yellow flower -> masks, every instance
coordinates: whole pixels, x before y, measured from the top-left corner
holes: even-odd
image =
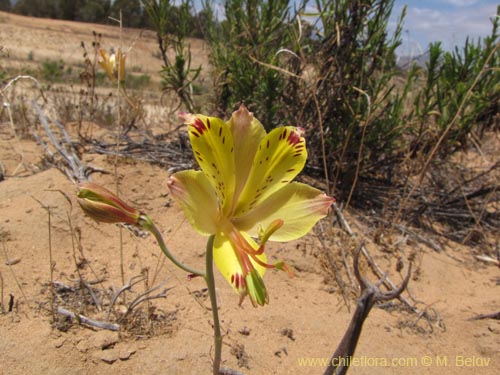
[[[98,60],[99,65],[103,68],[110,79],[115,82],[118,77],[120,82],[124,81],[125,75],[125,65],[126,55],[122,53],[120,49],[118,49],[117,54],[113,53],[108,57],[107,53],[102,49],[98,52],[100,52],[102,59]]]
[[[214,261],[218,269],[242,299],[248,294],[254,306],[267,304],[269,299],[262,277],[267,268],[275,268],[291,272],[283,262],[268,264],[264,249],[265,242],[270,238],[274,241],[289,241],[303,236],[327,213],[334,199],[308,185],[292,181],[304,167],[307,157],[306,145],[300,128],[289,126],[274,129],[267,134],[260,122],[242,105],[227,122],[215,117],[187,114],[181,116],[188,126],[188,131],[194,154],[202,171],[187,170],[176,173],[170,177],[168,184],[171,194],[181,206],[192,226],[202,235],[215,235],[214,246]]]

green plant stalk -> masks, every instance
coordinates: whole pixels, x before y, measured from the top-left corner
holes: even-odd
[[[222,337],[220,327],[217,302],[213,269],[213,249],[214,235],[211,235],[207,241],[206,254],[206,274],[205,279],[209,293],[213,318],[214,340],[214,346],[213,373],[215,375],[219,375],[220,371],[222,342]]]
[[[175,258],[170,252],[164,241],[160,232],[152,220],[147,215],[142,214],[139,221],[139,226],[153,234],[165,256],[177,266],[183,270],[191,274],[203,277],[205,280],[209,293],[213,317],[214,337],[214,344],[215,348],[214,352],[213,369],[213,375],[219,375],[221,360],[222,338],[219,320],[213,268],[213,245],[215,236],[211,235],[207,241],[206,252],[206,268],[205,273],[185,265]]]
[[[204,272],[194,269],[184,264],[175,258],[171,253],[166,245],[160,232],[152,220],[146,214],[142,214],[139,221],[139,226],[153,234],[159,245],[162,251],[168,259],[178,267],[187,272],[194,275],[202,277],[206,279],[206,276]]]

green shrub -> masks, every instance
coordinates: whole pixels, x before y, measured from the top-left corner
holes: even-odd
[[[49,82],[58,82],[62,80],[64,73],[64,64],[63,60],[46,60],[42,63],[41,70],[41,75],[43,79]]]
[[[145,88],[151,84],[151,77],[147,74],[133,75],[135,74],[127,74],[125,81],[127,83],[127,87],[131,89],[136,89],[136,90]]]
[[[205,12],[207,16],[207,36],[210,47],[210,61],[213,68],[214,82],[214,105],[220,116],[227,116],[243,100],[268,129],[279,125],[283,116],[282,112],[286,77],[276,70],[268,67],[280,64],[280,50],[291,46],[291,21],[295,16],[290,9],[290,4],[288,0],[269,1],[265,0],[232,0],[224,2],[225,15],[226,19],[221,22],[217,19],[213,2],[207,2]]]
[[[483,40],[479,39],[475,42],[468,38],[462,48],[456,47],[453,51],[447,52],[442,49],[440,42],[431,43],[429,47],[429,60],[426,67],[425,78],[425,84],[417,96],[414,103],[417,113],[417,119],[419,131],[414,142],[414,148],[422,148],[442,137],[440,148],[441,154],[449,154],[454,150],[461,148],[467,144],[470,132],[476,128],[483,130],[493,125],[500,110],[500,69],[499,32],[500,18],[492,18],[492,30],[490,35]],[[500,15],[500,6],[497,11]]]

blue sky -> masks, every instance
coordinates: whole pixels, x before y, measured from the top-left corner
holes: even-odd
[[[427,49],[429,43],[435,41],[441,41],[444,48],[450,50],[456,45],[462,46],[467,35],[476,39],[490,34],[492,27],[490,19],[496,15],[496,9],[500,2],[495,0],[396,0],[393,13],[394,22],[401,11],[404,5],[408,6],[402,35],[404,44],[400,49],[399,53],[405,55],[417,55]]]
[[[404,5],[407,5],[407,14],[405,19],[402,38],[404,44],[397,52],[402,55],[418,55],[426,51],[430,42],[441,41],[444,49],[451,50],[455,45],[462,46],[467,36],[475,39],[489,35],[492,28],[490,18],[495,17],[497,7],[500,3],[500,0],[395,0],[390,26],[393,30]],[[310,0],[307,8],[308,12],[315,13],[315,0]],[[200,7],[201,0],[194,0],[195,8]],[[289,0],[292,2],[301,0]]]

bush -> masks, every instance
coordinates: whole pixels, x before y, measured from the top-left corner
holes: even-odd
[[[64,62],[61,60],[46,60],[42,63],[41,70],[41,75],[43,79],[49,82],[57,82],[61,81],[64,74]]]
[[[415,99],[414,106],[417,112],[418,132],[413,143],[414,151],[424,148],[442,138],[440,149],[442,155],[449,155],[454,151],[467,145],[470,133],[476,128],[481,132],[497,123],[500,110],[500,76],[499,29],[500,17],[492,18],[492,33],[483,40],[479,39],[475,42],[467,38],[464,45],[461,49],[457,47],[451,52],[446,52],[442,50],[440,42],[431,43],[429,47],[429,60],[426,67],[425,78],[425,84]],[[496,12],[500,15],[500,6]]]
[[[291,22],[295,16],[290,10],[289,0],[268,1],[264,0],[231,0],[224,3],[225,15],[226,19],[219,23],[212,3],[208,2],[205,13],[207,24],[207,36],[211,51],[210,58],[214,76],[214,105],[219,115],[223,117],[229,115],[238,103],[243,100],[268,129],[280,125],[283,115],[280,110],[284,99],[286,78],[280,72],[268,67],[279,64],[279,51],[291,45]]]

